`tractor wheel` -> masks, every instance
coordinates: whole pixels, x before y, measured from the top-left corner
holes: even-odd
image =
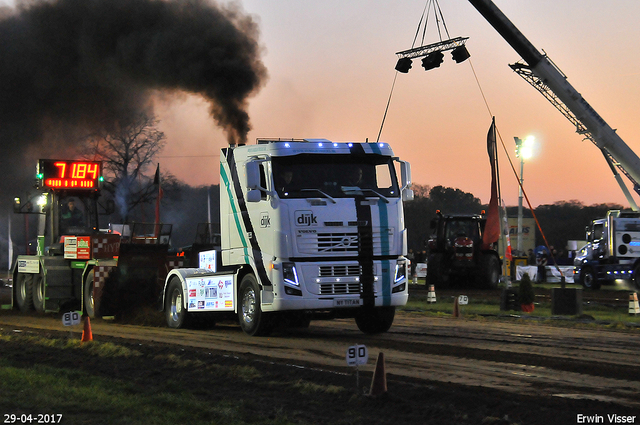
[[[15,303],[22,312],[28,312],[34,310],[33,297],[33,275],[28,273],[19,273],[18,272],[14,290]]]
[[[586,267],[581,270],[579,278],[581,284],[585,289],[598,290],[600,289],[601,284],[596,275],[594,271],[591,267]]]
[[[483,255],[480,261],[480,272],[481,286],[488,289],[495,289],[498,287],[500,276],[500,267],[499,262],[496,256],[489,254],[485,254],[487,255]]]
[[[35,310],[43,314],[45,310],[45,288],[44,279],[42,275],[38,273],[32,275],[32,287],[33,303]]]
[[[393,324],[395,313],[395,307],[363,307],[356,317],[355,320],[358,327],[364,334],[375,334],[387,332]]]
[[[86,315],[92,319],[95,318],[94,288],[94,271],[90,270],[85,279],[83,294],[83,298],[84,308]]]
[[[260,291],[255,277],[251,274],[247,274],[242,280],[240,286],[238,296],[239,303],[238,310],[238,315],[239,323],[244,332],[251,336],[261,336],[268,335],[271,330],[269,315],[261,311]]]
[[[167,325],[171,328],[181,328],[188,325],[190,317],[183,294],[182,285],[179,279],[172,279],[168,288],[165,300],[165,316]]]
[[[430,256],[427,262],[427,274],[426,281],[427,285],[433,285],[440,289],[447,289],[450,285],[450,277],[446,271],[444,263],[444,254],[435,254]]]
[[[640,290],[640,264],[639,264],[635,266],[633,272],[633,279],[632,277],[633,282],[635,285],[636,289]]]

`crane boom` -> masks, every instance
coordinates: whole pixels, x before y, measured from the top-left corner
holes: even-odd
[[[607,160],[619,167],[622,171],[634,184],[634,188],[638,192],[640,188],[640,159],[583,97],[568,81],[566,77],[547,56],[540,53],[491,0],[468,0],[523,59],[527,64],[519,63],[511,66],[514,70],[537,89],[562,113],[576,126],[578,133],[583,134],[597,146],[601,149]],[[636,205],[631,198],[630,205]]]

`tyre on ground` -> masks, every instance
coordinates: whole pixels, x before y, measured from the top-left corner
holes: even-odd
[[[356,316],[355,320],[358,327],[364,334],[377,334],[387,332],[393,324],[395,313],[395,307],[391,306],[385,306],[383,307],[362,307],[360,311]]]
[[[439,253],[437,254],[432,254],[427,261],[427,269],[426,284],[435,286],[439,289],[447,289],[450,285],[450,277],[447,272],[444,263],[444,255]]]
[[[635,285],[636,289],[640,290],[640,263],[634,267],[633,274],[633,281]]]
[[[584,267],[581,271],[579,277],[580,283],[585,289],[598,290],[600,289],[601,284],[597,277],[593,268],[589,267]]]
[[[183,328],[189,324],[190,315],[189,315],[183,293],[182,285],[179,279],[175,278],[170,281],[165,298],[165,305],[164,309],[166,322],[170,328]]]
[[[480,268],[479,272],[480,282],[480,286],[489,289],[495,289],[498,287],[500,276],[500,266],[498,258],[494,255],[490,254],[486,254],[481,257],[480,262]]]
[[[32,275],[32,288],[33,302],[34,308],[37,312],[44,313],[45,311],[45,286],[44,277],[40,273]]]
[[[21,312],[28,312],[34,310],[33,297],[33,275],[28,273],[18,273],[15,284],[14,292],[15,302]]]
[[[94,290],[94,271],[90,270],[87,275],[85,279],[83,290],[83,300],[84,308],[86,315],[92,319],[95,318],[95,313]]]
[[[255,277],[251,274],[247,274],[242,278],[239,289],[238,296],[239,303],[238,310],[238,318],[240,326],[246,334],[253,336],[261,336],[268,335],[271,330],[270,316],[261,311],[260,291]]]

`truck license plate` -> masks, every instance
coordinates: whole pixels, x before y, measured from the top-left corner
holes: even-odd
[[[338,299],[334,300],[334,306],[337,307],[353,307],[362,305],[362,299],[358,298],[353,298],[355,299]]]

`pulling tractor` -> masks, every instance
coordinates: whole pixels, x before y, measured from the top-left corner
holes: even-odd
[[[12,269],[13,277],[12,306],[22,311],[54,312],[79,310],[90,317],[112,316],[146,304],[155,305],[161,295],[163,282],[168,272],[167,257],[172,225],[140,223],[118,225],[106,230],[100,230],[98,205],[103,179],[101,162],[40,159],[38,163],[36,179],[37,194],[24,201],[19,198],[14,199],[14,213],[38,215],[37,253],[33,255],[19,255]],[[107,214],[113,211],[113,203],[109,202],[102,212]]]

